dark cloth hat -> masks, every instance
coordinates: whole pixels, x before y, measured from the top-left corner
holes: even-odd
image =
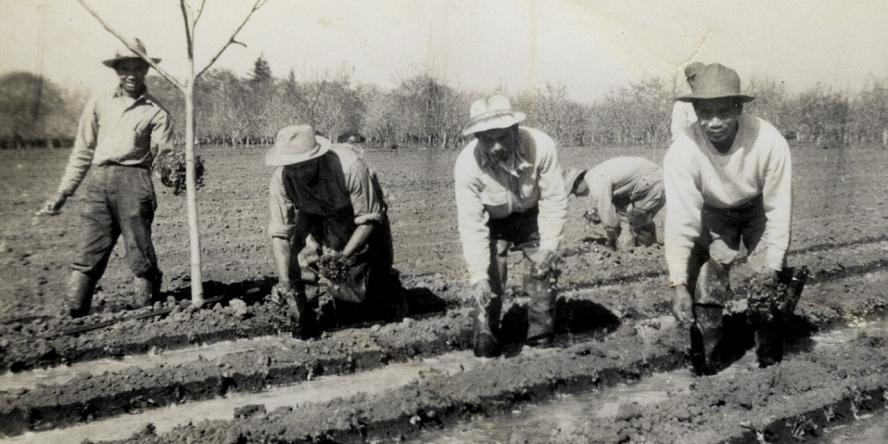
[[[686,79],[690,84],[698,72],[703,69],[706,65],[699,62],[695,62],[690,64],[685,67],[684,72]]]
[[[735,97],[747,103],[755,99],[752,96],[741,94],[741,84],[739,76],[734,70],[717,63],[713,63],[705,66],[694,75],[691,85],[692,94],[680,97],[677,100],[685,102],[692,102],[696,100],[702,100]]]

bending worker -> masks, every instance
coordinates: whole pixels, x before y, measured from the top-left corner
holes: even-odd
[[[649,245],[656,242],[656,227],[653,221],[654,217],[664,204],[664,194],[661,169],[658,165],[646,159],[637,157],[619,157],[607,160],[588,170],[567,169],[565,173],[565,185],[569,193],[578,196],[589,196],[589,208],[585,215],[592,223],[600,224],[604,227],[607,237],[606,245],[611,249],[616,249],[619,237],[621,250],[636,245]]]
[[[345,312],[371,312],[375,316],[393,318],[405,314],[403,296],[392,269],[393,251],[386,204],[375,176],[355,151],[347,144],[331,145],[326,138],[316,137],[311,125],[287,126],[278,132],[275,144],[266,155],[265,164],[276,167],[271,179],[269,191],[270,219],[268,227],[278,278],[271,295],[273,301],[287,304],[295,337],[308,337],[317,333],[317,327],[328,322],[336,325]],[[318,314],[313,314],[308,305],[309,297],[315,303]]]
[[[469,122],[462,135],[473,135],[474,139],[465,146],[457,158],[454,173],[459,232],[476,307],[474,314],[474,353],[479,356],[489,356],[498,352],[498,341],[496,335],[507,276],[506,260],[509,249],[521,250],[531,264],[531,270],[524,280],[524,286],[531,298],[528,314],[528,343],[546,345],[554,332],[555,279],[558,274],[554,264],[566,217],[566,195],[554,140],[540,131],[518,125],[527,118],[524,113],[513,111],[507,97],[496,95],[472,102]]]
[[[744,104],[755,98],[740,93],[740,79],[736,72],[720,64],[705,65],[696,75],[691,94],[677,100],[692,103],[698,120],[679,135],[666,154],[664,162],[664,180],[666,196],[665,255],[669,272],[670,286],[674,288],[673,313],[682,324],[698,323],[705,318],[720,320],[725,301],[716,296],[729,293],[701,291],[698,275],[721,275],[723,288],[728,288],[727,273],[743,245],[748,253],[748,264],[766,279],[776,278],[776,273],[783,270],[789,243],[792,199],[790,150],[785,139],[776,128],[764,120],[744,113]],[[718,370],[709,349],[701,368],[705,374]],[[702,331],[704,343],[711,335],[720,335],[720,330]]]

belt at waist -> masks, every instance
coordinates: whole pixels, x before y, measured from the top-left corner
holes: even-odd
[[[737,205],[730,207],[717,207],[709,205],[704,203],[703,208],[704,211],[717,212],[739,212],[746,211],[754,207],[762,204],[763,200],[761,194],[747,201]]]

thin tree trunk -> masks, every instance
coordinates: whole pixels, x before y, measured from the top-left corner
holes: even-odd
[[[185,114],[186,142],[185,147],[186,169],[186,201],[189,231],[190,247],[191,281],[191,291],[192,305],[200,306],[204,303],[201,265],[200,242],[196,196],[196,186],[194,156],[194,109],[193,105],[194,87],[194,77],[193,64],[189,63],[189,75],[190,79],[186,82],[184,90],[185,102]]]

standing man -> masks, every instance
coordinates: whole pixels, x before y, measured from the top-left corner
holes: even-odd
[[[304,338],[316,334],[316,322],[324,322],[309,314],[307,303],[309,297],[317,299],[320,317],[333,316],[336,323],[346,307],[364,311],[370,309],[388,319],[406,315],[406,306],[392,269],[393,251],[390,227],[382,191],[374,175],[352,147],[346,144],[331,145],[327,139],[316,136],[310,125],[287,126],[278,132],[275,144],[266,155],[265,164],[276,167],[270,182],[270,218],[268,230],[279,280],[271,295],[272,300],[288,304],[294,336]]]
[[[507,278],[506,260],[509,249],[521,250],[530,263],[530,272],[523,283],[531,298],[528,314],[528,343],[546,345],[554,332],[555,281],[557,277],[555,260],[566,217],[566,195],[554,140],[540,131],[518,125],[527,118],[524,113],[513,111],[507,97],[496,95],[473,102],[470,111],[470,121],[461,134],[475,137],[462,150],[455,164],[455,191],[458,214],[458,227],[475,303],[473,350],[478,357],[497,354],[498,344],[495,333],[498,329],[501,304]]]
[[[699,120],[673,142],[664,159],[664,180],[666,196],[665,253],[671,286],[674,290],[673,313],[682,324],[695,323],[705,342],[720,335],[720,328],[699,328],[701,324],[720,322],[727,291],[709,291],[700,286],[704,276],[716,276],[722,290],[728,288],[728,272],[742,244],[748,253],[750,265],[770,281],[784,268],[786,252],[789,244],[792,200],[790,151],[787,142],[778,130],[766,121],[743,113],[744,104],[755,98],[740,93],[740,79],[735,71],[720,64],[710,64],[702,68],[695,76],[692,93],[677,100],[692,103]],[[704,374],[717,371],[711,349],[706,351],[702,365]],[[705,287],[715,288],[710,281]]]
[[[621,239],[620,248],[624,249],[639,244],[648,245],[656,242],[656,228],[653,221],[656,214],[663,206],[665,202],[661,170],[659,166],[648,159],[637,157],[618,157],[607,160],[588,170],[568,169],[565,173],[565,184],[567,192],[577,196],[590,196],[587,216],[592,223],[603,224],[607,237],[607,247],[613,250],[617,249],[617,238]]]
[[[672,114],[671,125],[671,141],[675,141],[679,135],[683,133],[685,129],[697,122],[697,118],[692,103],[677,100],[674,105]],[[705,66],[703,63],[695,62],[686,66],[684,72],[688,85],[693,88],[693,85],[696,74]]]
[[[151,174],[152,163],[157,156],[172,152],[171,138],[172,125],[169,113],[146,89],[145,80],[149,64],[124,47],[103,64],[115,70],[120,82],[115,89],[92,98],[88,103],[80,119],[74,147],[56,194],[45,203],[39,214],[56,215],[86,177],[85,205],[82,214],[82,235],[68,284],[69,314],[75,318],[89,313],[94,287],[103,274],[118,236],[122,236],[128,264],[135,277],[136,295],[132,305],[145,306],[159,293],[161,277],[151,238],[151,227],[156,207],[156,201]],[[136,38],[134,45],[145,54],[145,46]]]

